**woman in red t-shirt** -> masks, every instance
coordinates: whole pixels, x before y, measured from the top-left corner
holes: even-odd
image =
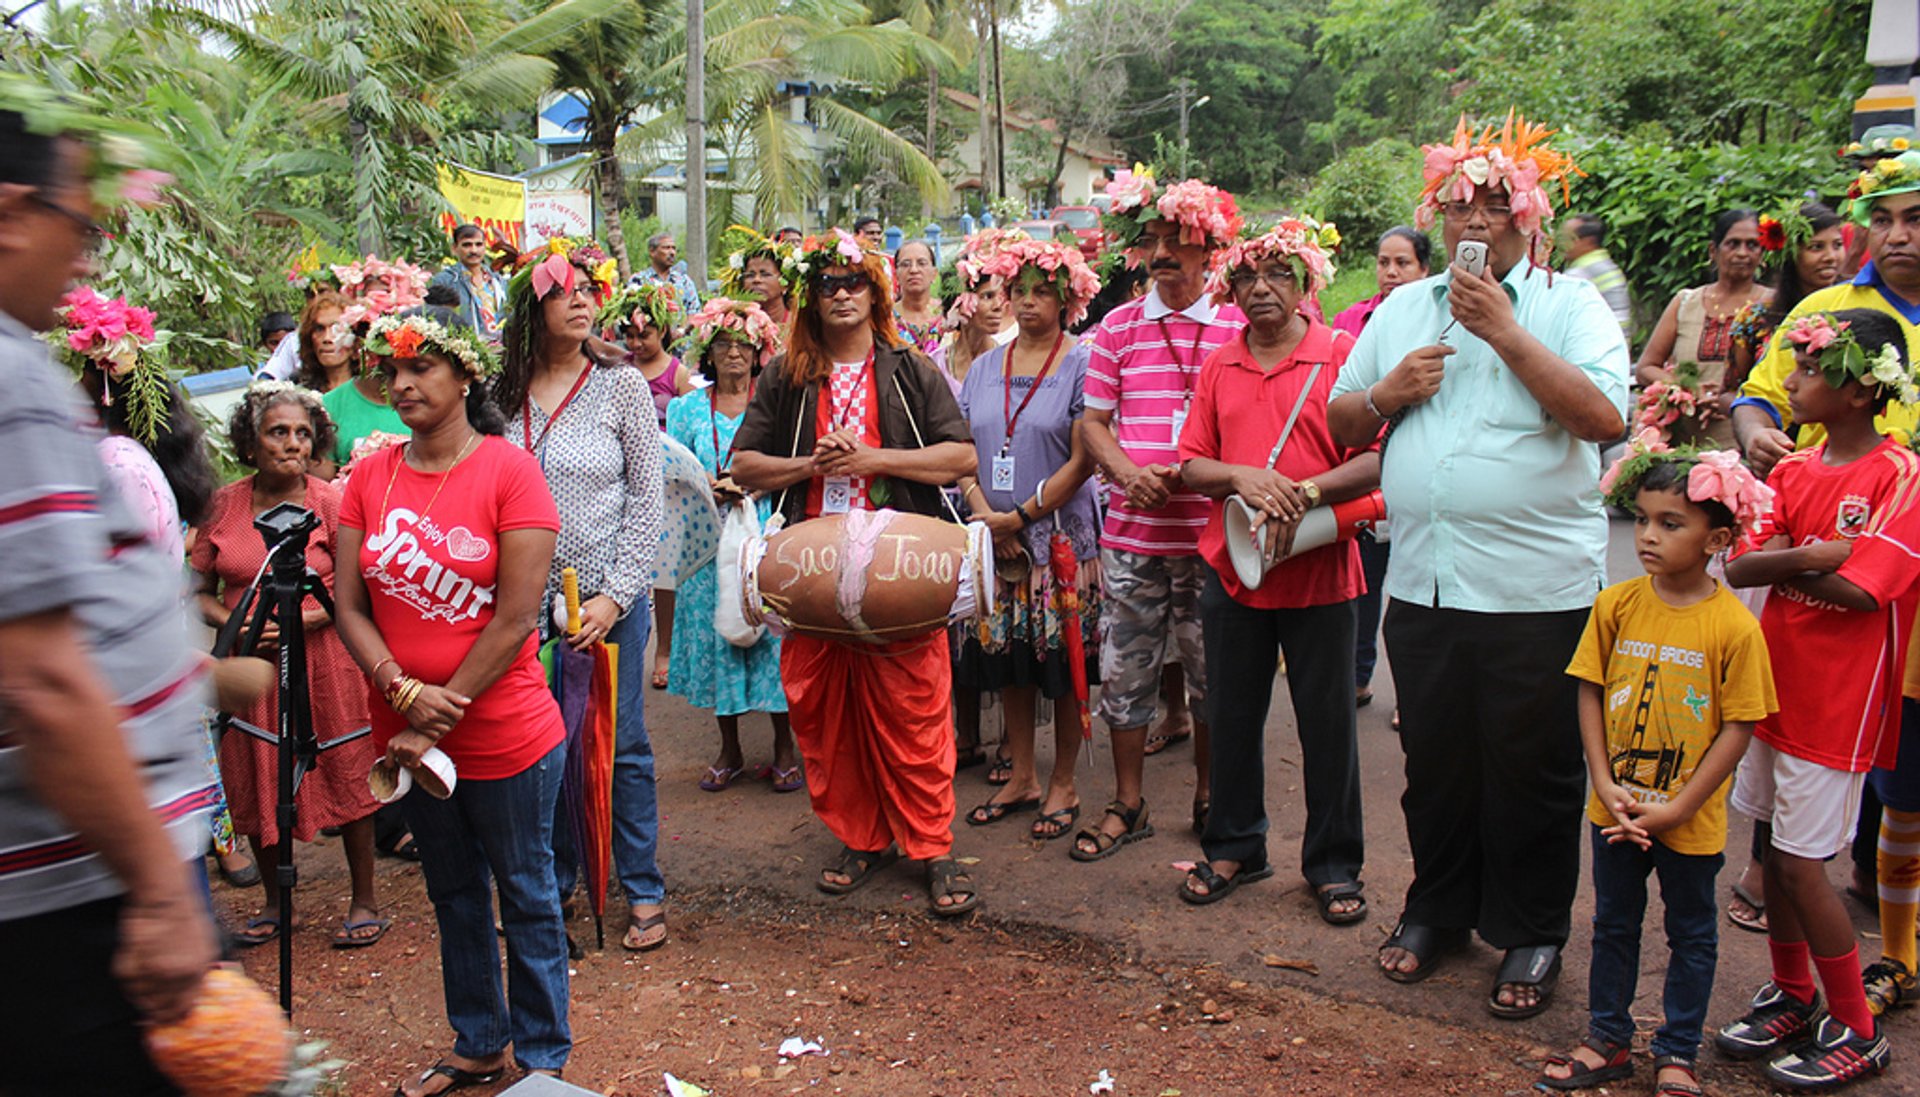
[[[538,663],[533,631],[560,521],[536,461],[499,437],[505,423],[480,384],[488,359],[470,333],[413,315],[376,320],[365,343],[413,440],[363,458],[346,487],[339,524],[338,556],[358,566],[341,568],[336,578],[337,630],[371,681],[370,706],[375,742],[391,761],[408,767],[435,745],[454,761],[458,780],[448,800],[435,799],[417,785],[402,801],[438,920],[446,1009],[457,1038],[452,1054],[399,1092],[417,1096],[495,1080],[512,1059],[525,1069],[558,1074],[569,1053],[567,944],[553,874],[551,833],[564,753],[562,721]],[[498,884],[500,914],[508,944],[509,998],[503,1002],[488,876]]]

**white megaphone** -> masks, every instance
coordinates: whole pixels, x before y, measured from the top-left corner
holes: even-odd
[[[1332,505],[1308,510],[1296,530],[1289,556],[1296,555],[1356,536],[1359,531],[1372,528],[1387,518],[1382,493],[1376,489],[1366,495]],[[1234,570],[1243,587],[1254,590],[1262,584],[1267,570],[1266,547],[1271,525],[1264,522],[1256,531],[1253,520],[1261,513],[1236,493],[1224,501],[1223,524],[1227,551]]]

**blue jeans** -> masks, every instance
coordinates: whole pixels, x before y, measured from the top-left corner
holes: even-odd
[[[459,779],[452,798],[440,802],[417,787],[402,800],[407,821],[422,854],[422,869],[440,930],[444,998],[458,1056],[485,1060],[512,1043],[515,1061],[524,1069],[557,1070],[564,1068],[570,1051],[568,953],[553,874],[552,827],[564,760],[564,746],[558,746],[521,773],[502,780]],[[500,951],[494,925],[491,890],[496,883],[507,944],[508,977],[506,998],[502,996]]]
[[[1589,986],[1590,1034],[1598,1039],[1630,1045],[1635,1029],[1631,1011],[1638,976],[1641,932],[1646,911],[1648,875],[1657,872],[1665,911],[1665,929],[1669,951],[1663,997],[1664,1021],[1651,1043],[1652,1056],[1675,1055],[1692,1062],[1697,1057],[1717,964],[1717,913],[1714,886],[1725,854],[1695,855],[1676,853],[1656,839],[1646,852],[1627,842],[1609,844],[1599,826],[1591,826],[1595,901]]]
[[[613,869],[631,905],[660,904],[664,899],[664,883],[656,858],[659,828],[654,756],[644,717],[649,662],[645,656],[652,616],[650,602],[640,602],[610,629],[607,642],[618,646],[616,742],[612,794],[613,832]],[[556,876],[561,897],[572,894],[578,877],[577,861],[565,820],[557,820],[554,828]]]

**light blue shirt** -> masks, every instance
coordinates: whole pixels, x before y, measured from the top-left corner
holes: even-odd
[[[1598,489],[1599,447],[1560,427],[1488,344],[1457,324],[1439,340],[1450,319],[1448,273],[1397,288],[1376,310],[1339,374],[1331,396],[1362,391],[1388,374],[1410,351],[1441,340],[1454,347],[1437,394],[1425,404],[1407,409],[1383,455],[1382,488],[1389,513],[1393,550],[1384,586],[1386,596],[1423,606],[1496,613],[1548,612],[1587,608],[1603,585],[1607,524]],[[1629,387],[1629,359],[1621,328],[1593,284],[1522,262],[1502,280],[1520,326],[1585,375],[1625,416]]]

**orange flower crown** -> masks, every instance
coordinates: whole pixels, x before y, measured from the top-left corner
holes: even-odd
[[[1488,125],[1475,138],[1465,115],[1460,116],[1451,143],[1423,146],[1425,183],[1415,217],[1417,227],[1430,228],[1437,213],[1450,201],[1471,201],[1479,190],[1501,185],[1507,191],[1514,224],[1530,237],[1540,237],[1554,213],[1547,189],[1557,183],[1564,203],[1570,200],[1570,178],[1585,175],[1570,157],[1547,146],[1547,140],[1558,131],[1529,121],[1510,110],[1500,130]]]

